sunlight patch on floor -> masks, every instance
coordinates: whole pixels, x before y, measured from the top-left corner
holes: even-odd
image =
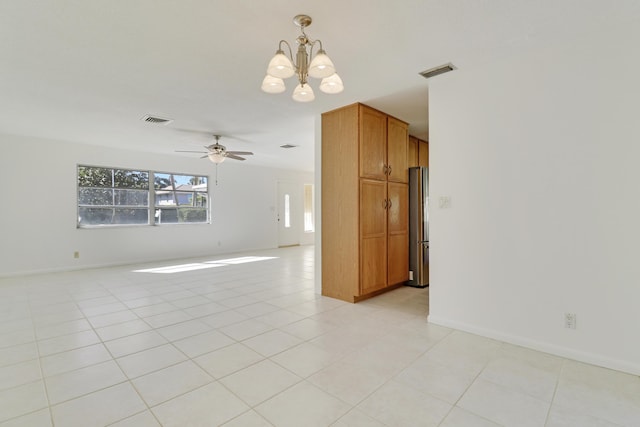
[[[177,265],[158,267],[146,269],[135,270],[132,272],[143,273],[169,274],[185,272],[211,268],[254,262],[268,260],[278,258],[274,257],[246,256],[244,257],[233,258],[221,260],[207,261],[199,263],[193,263]]]

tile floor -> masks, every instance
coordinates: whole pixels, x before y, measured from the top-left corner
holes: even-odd
[[[428,289],[403,288],[355,305],[314,294],[313,247],[298,247],[221,257],[2,279],[0,283],[0,426],[219,426],[529,426],[640,426],[640,378],[556,357],[427,323]]]

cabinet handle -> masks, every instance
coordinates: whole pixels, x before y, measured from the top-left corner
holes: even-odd
[[[392,169],[392,168],[389,164],[387,171],[388,169],[388,175],[391,175]]]
[[[385,165],[383,165],[383,174],[387,175],[388,173],[388,167],[385,163]]]
[[[388,208],[391,209],[392,205],[392,200],[390,199],[388,199]]]
[[[389,200],[385,199],[383,201],[383,208],[386,210],[388,206],[388,201]]]

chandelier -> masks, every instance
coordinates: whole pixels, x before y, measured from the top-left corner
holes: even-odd
[[[312,23],[311,17],[304,15],[296,15],[293,21],[301,30],[301,34],[296,40],[298,44],[297,54],[294,61],[291,47],[286,40],[281,40],[275,55],[268,64],[267,74],[262,83],[262,91],[269,93],[283,93],[286,89],[283,79],[297,75],[299,83],[294,90],[292,97],[297,102],[308,102],[315,99],[315,95],[307,80],[310,77],[322,79],[319,87],[322,92],[330,94],[341,93],[344,88],[342,80],[335,71],[334,65],[324,50],[321,40],[310,40],[303,30]],[[288,49],[289,56],[288,58],[282,48],[284,43]],[[314,55],[313,51],[317,43],[320,49]]]

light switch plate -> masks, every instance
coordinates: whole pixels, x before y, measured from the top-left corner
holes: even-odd
[[[440,196],[439,199],[439,208],[443,209],[447,209],[451,207],[451,197],[449,196]]]

